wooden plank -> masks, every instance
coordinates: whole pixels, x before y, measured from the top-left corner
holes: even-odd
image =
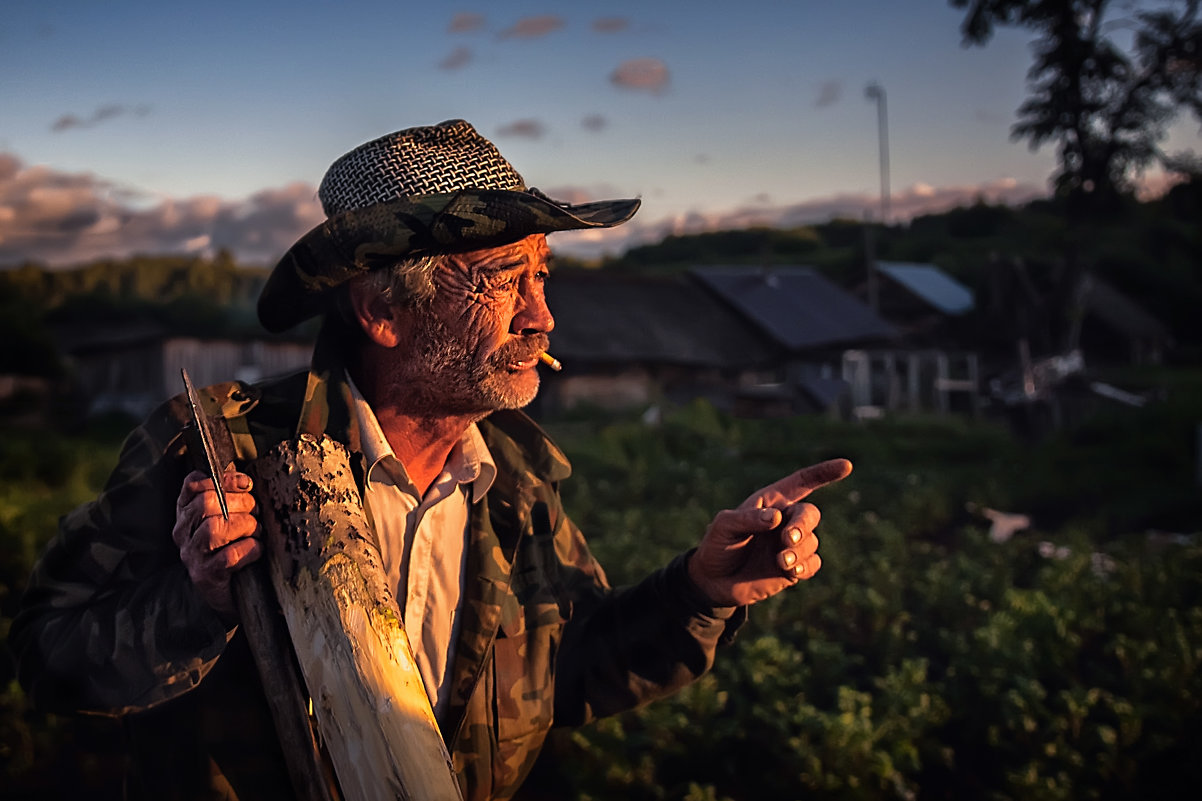
[[[282,443],[257,461],[257,482],[261,525],[267,546],[269,571],[316,714],[324,746],[329,753],[342,795],[349,801],[372,799],[417,799],[421,801],[460,801],[459,787],[404,630],[399,608],[387,581],[354,479],[345,447],[330,439],[302,435],[298,440]]]

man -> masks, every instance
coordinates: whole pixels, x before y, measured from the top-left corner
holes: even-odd
[[[814,532],[820,514],[803,497],[851,471],[844,459],[805,468],[716,515],[697,548],[633,587],[613,591],[560,502],[556,486],[570,473],[562,452],[518,409],[532,401],[540,384],[536,369],[555,323],[544,299],[549,232],[620,225],[638,209],[635,199],[570,205],[555,202],[527,186],[495,148],[464,121],[452,121],[384,136],[352,151],[331,165],[318,191],[329,220],[303,237],[277,265],[260,296],[259,317],[269,330],[283,330],[315,315],[324,316],[310,371],[256,387],[235,383],[209,387],[244,467],[274,444],[300,433],[331,436],[352,451],[361,495],[458,780],[467,799],[509,798],[523,781],[551,725],[575,725],[668,695],[701,675],[752,604],[815,574],[821,564]],[[238,469],[223,475],[230,517],[223,520],[211,481],[192,469],[185,441],[186,403],[178,397],[153,414],[129,439],[101,498],[69,515],[34,572],[12,635],[23,682],[40,705],[124,716],[139,768],[138,786],[151,798],[277,798],[288,782],[231,595],[230,576],[263,554],[250,476]]]

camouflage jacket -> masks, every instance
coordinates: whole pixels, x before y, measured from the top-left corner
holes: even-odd
[[[119,463],[99,498],[67,515],[35,569],[10,636],[22,681],[38,706],[121,716],[129,733],[141,785],[149,798],[279,798],[289,784],[259,679],[242,635],[226,626],[193,590],[171,537],[175,499],[191,463],[183,431],[188,415],[186,400],[177,396],[154,413],[127,438]],[[454,664],[452,698],[443,730],[466,801],[510,798],[529,771],[551,725],[576,725],[668,695],[701,675],[712,663],[717,644],[735,628],[743,615],[711,608],[687,580],[682,556],[634,586],[614,591],[560,502],[557,484],[571,473],[564,455],[529,418],[518,412],[499,412],[480,422],[480,429],[497,463],[498,476],[481,504],[473,506],[463,615]],[[256,387],[234,382],[205,388],[206,402],[227,421],[240,459],[246,462],[296,432],[332,435],[362,459],[340,360],[323,333],[310,372]]]

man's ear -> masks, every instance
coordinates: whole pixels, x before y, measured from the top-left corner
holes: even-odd
[[[396,306],[386,300],[377,289],[372,287],[372,282],[357,278],[352,279],[348,287],[348,296],[351,313],[369,340],[378,345],[388,348],[396,347],[401,342],[399,312]]]

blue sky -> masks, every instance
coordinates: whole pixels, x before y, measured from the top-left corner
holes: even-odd
[[[1026,34],[1002,31],[983,49],[960,46],[960,13],[942,0],[770,0],[662,2],[436,4],[354,0],[322,3],[9,0],[0,36],[0,265],[34,258],[52,263],[139,251],[232,249],[242,259],[269,263],[320,217],[312,194],[328,163],[358,143],[401,128],[462,116],[491,138],[531,184],[560,197],[640,196],[645,203],[635,223],[601,237],[561,236],[560,247],[587,255],[681,231],[757,222],[788,224],[879,210],[877,108],[863,93],[869,81],[879,81],[887,93],[892,206],[898,218],[984,196],[1017,201],[1045,191],[1054,155],[1008,139],[1014,111],[1023,99],[1029,54]],[[1199,148],[1197,125],[1179,125],[1171,146]]]

